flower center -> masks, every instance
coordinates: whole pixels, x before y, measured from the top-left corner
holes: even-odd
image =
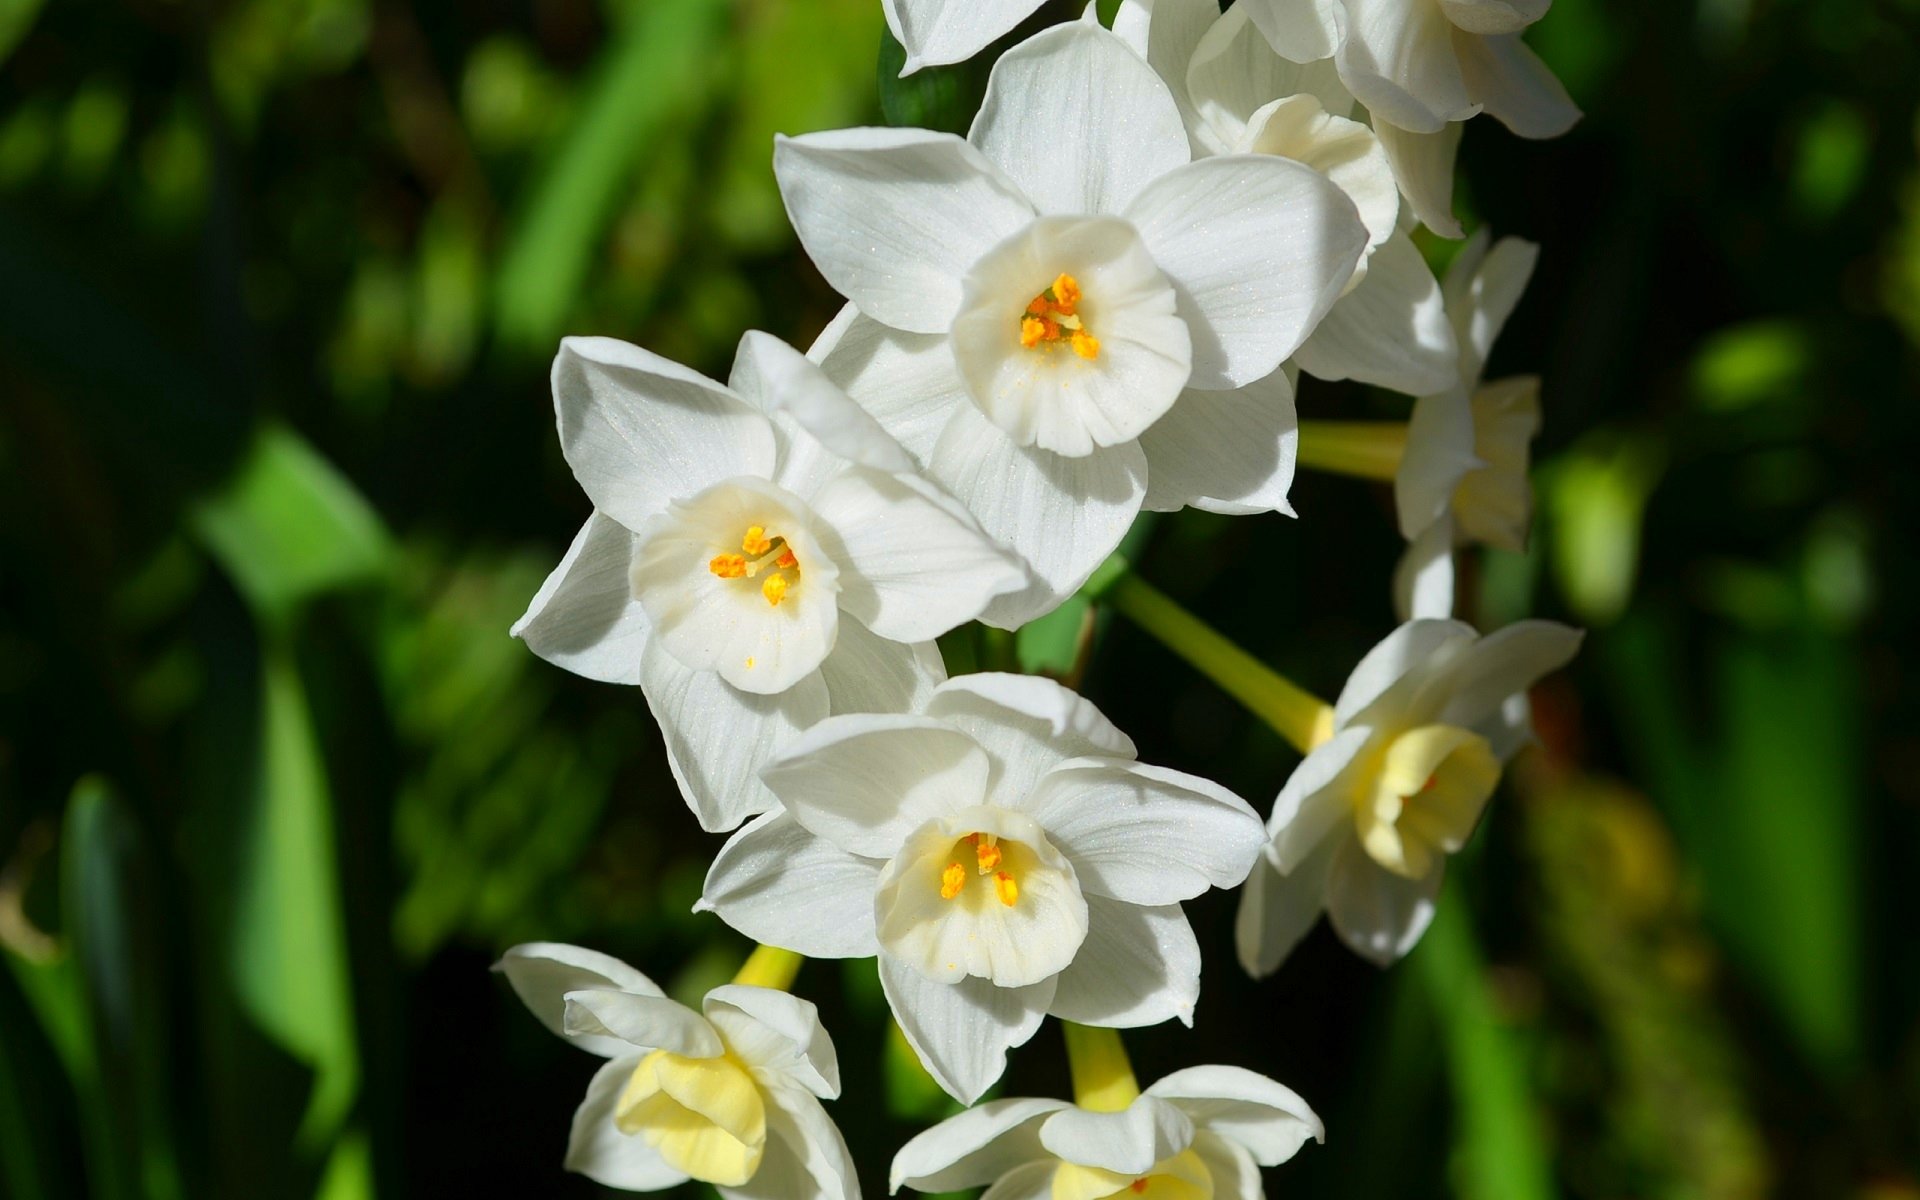
[[[747,527],[741,541],[740,553],[724,552],[713,557],[707,565],[711,573],[723,579],[759,579],[761,592],[770,606],[778,606],[800,578],[799,563],[782,536],[769,537],[765,528],[758,524]]]
[[[1498,781],[1501,767],[1485,739],[1458,726],[1430,725],[1404,731],[1386,748],[1371,789],[1356,796],[1356,826],[1366,852],[1385,869],[1408,878],[1426,878],[1437,854],[1453,854],[1463,846]]]
[[[1060,273],[1049,287],[1034,297],[1027,305],[1020,319],[1020,343],[1027,349],[1049,351],[1064,342],[1081,358],[1091,360],[1097,358],[1101,343],[1085,326],[1078,312],[1083,293],[1072,275]]]
[[[1215,1181],[1205,1163],[1194,1150],[1189,1148],[1155,1164],[1143,1175],[1133,1176],[1062,1160],[1056,1166],[1050,1189],[1051,1200],[1176,1200],[1211,1200],[1215,1192]]]
[[[1012,907],[1018,902],[1019,885],[1010,871],[1000,869],[1005,857],[996,835],[975,832],[955,843],[955,852],[964,855],[959,847],[970,846],[975,865],[974,874],[979,877],[993,876],[992,887],[996,898],[1005,906]],[[942,869],[939,888],[941,899],[950,901],[960,896],[968,881],[969,874],[961,860],[957,858]]]
[[[615,1106],[614,1123],[621,1132],[643,1137],[668,1165],[697,1180],[723,1186],[739,1186],[752,1178],[761,1163],[766,1143],[765,1100],[747,1068],[730,1054],[712,1058],[692,1058],[657,1049],[641,1058]]]

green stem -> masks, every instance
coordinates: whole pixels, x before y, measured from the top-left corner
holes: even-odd
[[[784,991],[790,988],[804,959],[802,955],[792,951],[767,945],[758,945],[739,970],[733,980],[735,984],[754,986]]]
[[[1093,1111],[1114,1112],[1125,1110],[1139,1095],[1139,1089],[1120,1035],[1115,1029],[1086,1026],[1063,1020],[1062,1029],[1067,1049],[1076,1105]]]
[[[1391,481],[1395,479],[1406,447],[1408,426],[1406,422],[1344,422],[1305,420],[1299,422],[1297,461],[1299,466],[1372,480]]]
[[[1117,570],[1103,569],[1088,586],[1100,585],[1093,597],[1108,603],[1224,689],[1300,751],[1305,754],[1331,734],[1332,710],[1324,701],[1291,683],[1121,565]]]

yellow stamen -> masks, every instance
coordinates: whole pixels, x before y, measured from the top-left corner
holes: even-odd
[[[1082,298],[1082,291],[1076,280],[1070,275],[1063,273],[1057,276],[1050,290],[1052,294],[1055,307],[1061,313],[1071,315]]]
[[[979,873],[983,875],[992,873],[1002,861],[1003,853],[997,844],[983,840],[976,846],[976,859]]]
[[[1073,352],[1083,359],[1092,360],[1098,357],[1100,346],[1098,339],[1083,329],[1078,329],[1071,334],[1070,344]]]
[[[747,561],[741,554],[721,554],[713,557],[709,563],[710,572],[721,578],[740,578],[745,576],[747,571]]]
[[[1083,297],[1082,289],[1074,277],[1061,272],[1046,290],[1034,297],[1026,307],[1020,322],[1020,340],[1023,347],[1029,349],[1050,349],[1056,344],[1065,341],[1080,358],[1090,360],[1098,358],[1100,341],[1085,329],[1077,311]]]
[[[1024,348],[1032,349],[1044,339],[1045,335],[1046,322],[1034,316],[1028,316],[1022,319],[1020,340]],[[1036,299],[1035,304],[1045,303]]]
[[[940,893],[943,900],[952,900],[961,892],[966,880],[966,873],[961,863],[954,862],[947,865],[942,871]]]
[[[769,575],[763,582],[761,588],[763,595],[770,605],[777,606],[785,596],[788,590],[788,581],[786,576],[779,574]]]
[[[756,557],[766,554],[771,548],[773,542],[765,536],[764,526],[754,525],[747,529],[743,538],[741,548],[746,555]]]
[[[1018,900],[1019,890],[1017,883],[1008,872],[999,872],[995,877],[995,891],[998,898],[1003,905],[1010,907],[1014,906]]]
[[[797,560],[790,549],[783,551],[775,561],[776,567],[787,569],[797,568]]]

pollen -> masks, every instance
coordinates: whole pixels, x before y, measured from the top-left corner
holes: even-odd
[[[1144,1177],[1134,1180],[1129,1186],[1131,1190],[1136,1194],[1141,1194],[1145,1192],[1149,1184],[1149,1180]]]
[[[742,554],[723,553],[712,558],[708,565],[711,573],[721,578],[741,578],[747,574],[747,560]]]
[[[770,606],[780,606],[800,581],[800,566],[796,556],[784,537],[770,533],[763,524],[752,524],[745,528],[740,541],[741,552],[722,552],[709,559],[708,568],[713,575],[725,579],[750,579],[758,582],[760,592]]]
[[[1009,907],[1014,906],[1017,902],[1019,894],[1019,886],[1011,874],[1003,871],[996,874],[994,882],[995,894],[1002,904]]]
[[[979,873],[983,875],[991,873],[999,866],[1003,858],[1003,853],[999,845],[983,840],[976,848],[976,860]]]
[[[940,893],[943,900],[951,900],[958,896],[966,883],[966,871],[960,862],[951,862],[942,870]]]
[[[772,547],[772,540],[766,537],[764,526],[754,525],[747,529],[742,539],[741,548],[745,555],[757,558],[766,554]]]
[[[784,574],[771,574],[763,581],[761,587],[762,594],[770,605],[778,606],[787,593],[789,585],[787,578]]]
[[[1029,301],[1020,318],[1019,335],[1021,345],[1028,350],[1050,350],[1064,342],[1082,359],[1091,361],[1098,357],[1101,343],[1084,325],[1078,310],[1083,298],[1083,290],[1071,274],[1060,273],[1047,288]]]

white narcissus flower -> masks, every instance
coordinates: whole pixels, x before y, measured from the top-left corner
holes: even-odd
[[[1452,212],[1453,164],[1462,122],[1485,110],[1522,138],[1550,138],[1563,134],[1581,114],[1550,70],[1520,39],[1523,30],[1546,14],[1551,0],[1238,0],[1278,53],[1302,64],[1331,56],[1346,89],[1366,106],[1404,192],[1420,220],[1442,236],[1462,236]]]
[[[1482,638],[1470,626],[1450,620],[1416,620],[1402,625],[1366,655],[1351,675],[1332,711],[1331,730],[1291,775],[1273,807],[1265,853],[1242,893],[1236,932],[1241,964],[1256,977],[1272,973],[1324,912],[1352,950],[1382,966],[1411,950],[1431,920],[1447,857],[1465,845],[1499,779],[1503,763],[1527,740],[1524,694],[1537,680],[1571,661],[1583,635],[1556,622],[1522,621]]]
[[[889,30],[906,51],[906,60],[901,73],[903,77],[924,67],[954,63],[969,59],[1039,9],[1045,0],[881,0]]]
[[[1183,114],[1197,155],[1265,153],[1297,161],[1320,172],[1349,195],[1368,230],[1369,242],[1347,291],[1293,356],[1303,371],[1326,380],[1356,379],[1415,396],[1435,391],[1451,382],[1457,353],[1437,281],[1407,234],[1399,228],[1400,196],[1390,159],[1372,129],[1353,118],[1356,103],[1330,60],[1295,62],[1278,54],[1254,26],[1244,2],[1220,14],[1213,0],[1158,0],[1134,27],[1146,31],[1136,47],[1168,82]]]
[[[1094,1111],[1052,1098],[1015,1098],[992,1101],[954,1116],[913,1138],[896,1154],[889,1178],[893,1191],[905,1185],[925,1194],[985,1186],[996,1200],[1131,1200],[1263,1200],[1260,1166],[1275,1166],[1291,1158],[1307,1140],[1323,1141],[1323,1123],[1296,1093],[1268,1078],[1240,1067],[1216,1065],[1188,1068],[1162,1078],[1121,1111]]]
[[[1396,573],[1395,592],[1402,617],[1444,617],[1452,614],[1454,583],[1453,550],[1458,543],[1477,542],[1522,553],[1531,524],[1530,443],[1540,426],[1540,379],[1531,375],[1482,383],[1485,362],[1494,341],[1517,304],[1538,259],[1537,245],[1514,237],[1491,243],[1484,228],[1465,244],[1448,271],[1444,287],[1448,312],[1459,346],[1456,380],[1446,390],[1417,399],[1394,481],[1399,528],[1410,543]]]
[[[899,708],[944,676],[929,639],[978,615],[994,596],[1025,587],[1029,575],[1013,556],[993,544],[957,503],[915,475],[907,453],[803,356],[765,334],[743,337],[729,387],[631,345],[605,338],[567,338],[553,366],[553,382],[562,450],[596,511],[514,629],[541,656],[592,678],[639,683],[665,736],[673,773],[705,829],[725,830],[774,804],[756,776],[769,751],[830,712]]]
[[[1180,113],[1165,85],[1119,36],[1081,21],[1044,31],[1000,59],[968,139],[911,129],[853,129],[777,141],[774,166],[789,213],[812,260],[855,308],[814,350],[829,372],[1003,543],[1023,554],[1041,582],[988,608],[985,621],[1012,628],[1048,610],[1073,591],[1116,545],[1143,504],[1205,503],[1236,512],[1285,508],[1284,481],[1290,477],[1291,387],[1276,372],[1345,288],[1369,237],[1346,194],[1307,166],[1266,155],[1227,155],[1193,163]],[[1224,444],[1235,450],[1228,470],[1192,473],[1186,467]],[[1168,486],[1149,485],[1160,458],[1167,460]]]
[[[1263,841],[1258,818],[1241,799],[1202,778],[1138,763],[1133,744],[1087,701],[1045,678],[982,673],[949,680],[915,714],[836,716],[807,731],[766,768],[764,778],[783,806],[739,830],[716,857],[700,904],[752,938],[814,957],[879,957],[880,977],[897,1021],[933,1076],[950,1094],[970,1103],[1000,1076],[1008,1049],[1029,1039],[1047,1013],[1085,1024],[1124,1028],[1191,1016],[1199,991],[1200,952],[1179,904],[1212,887],[1231,887],[1243,880]]]
[[[694,1179],[712,1184],[729,1200],[859,1200],[858,1178],[844,1141],[819,1101],[838,1097],[840,1086],[835,1050],[813,1004],[778,990],[737,984],[714,988],[698,1013],[667,998],[646,975],[607,955],[564,944],[534,943],[512,947],[498,965],[526,1006],[552,1031],[605,1060],[573,1120],[565,1166],[609,1187],[656,1192]]]

